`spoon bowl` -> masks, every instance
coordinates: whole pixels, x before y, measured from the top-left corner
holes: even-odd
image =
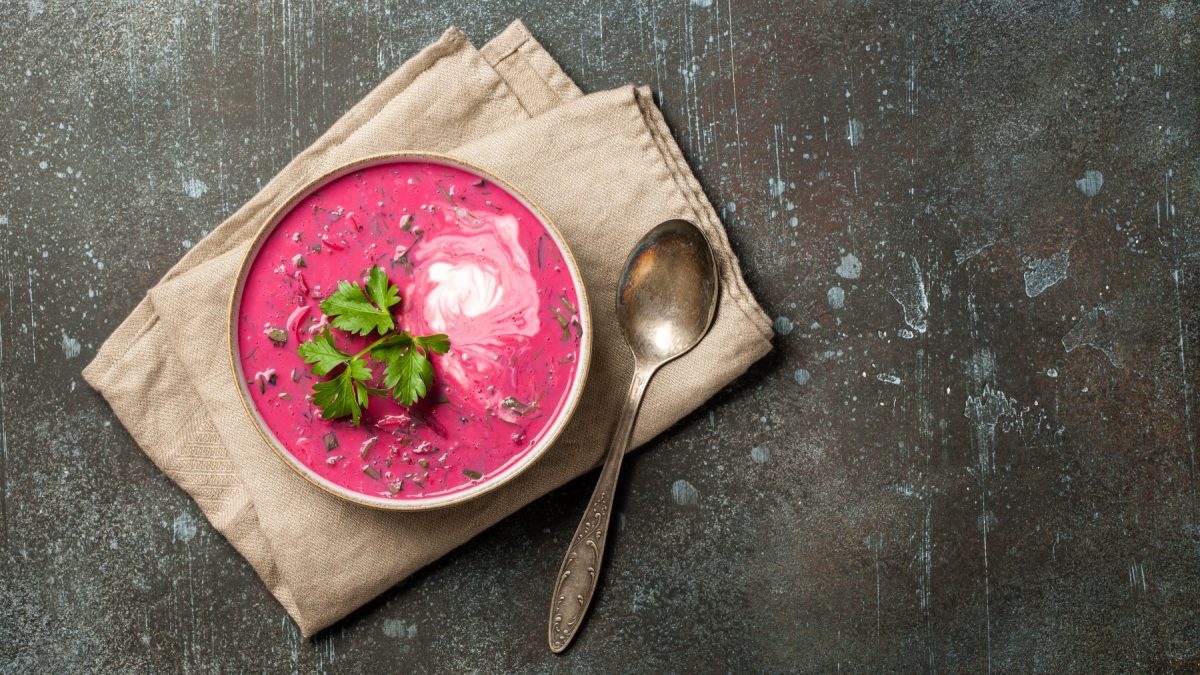
[[[685,220],[668,220],[655,227],[642,239],[631,254],[618,286],[617,317],[625,338],[639,362],[664,363],[686,352],[696,345],[707,331],[716,309],[717,293],[717,268],[709,245],[695,225]]]
[[[694,224],[678,219],[665,221],[648,232],[630,254],[617,288],[617,320],[634,356],[635,366],[626,401],[619,417],[592,497],[568,548],[557,578],[550,608],[548,635],[550,649],[557,653],[564,651],[577,633],[594,594],[605,547],[613,499],[621,465],[646,385],[658,367],[695,347],[707,332],[715,314],[718,286],[718,268],[706,238]]]

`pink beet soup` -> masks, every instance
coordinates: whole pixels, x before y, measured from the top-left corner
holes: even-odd
[[[249,269],[237,312],[238,357],[253,405],[283,449],[317,474],[356,493],[398,500],[419,500],[465,490],[500,473],[538,445],[564,411],[579,374],[582,332],[578,317],[579,299],[564,253],[538,217],[501,186],[462,169],[416,160],[375,165],[336,179],[300,201],[267,236]],[[311,401],[312,384],[319,379],[297,354],[297,347],[327,324],[319,304],[343,279],[362,282],[372,265],[380,265],[401,292],[401,303],[392,309],[398,328],[416,335],[447,333],[451,344],[448,354],[430,354],[435,378],[427,396],[409,408],[389,398],[372,396],[359,427],[346,420],[326,421]],[[354,354],[379,336],[361,337],[333,329],[338,348]]]

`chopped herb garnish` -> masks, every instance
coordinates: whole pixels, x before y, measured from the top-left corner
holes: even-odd
[[[468,478],[472,480],[478,480],[483,476],[479,472],[472,470],[468,469],[464,469],[463,474]]]
[[[392,259],[392,267],[395,267],[398,263],[404,269],[406,273],[411,275],[413,270],[412,264],[408,257],[407,250],[402,254]]]
[[[281,328],[271,328],[265,332],[270,340],[277,345],[285,345],[288,341],[288,335],[287,331]]]
[[[576,314],[578,312],[574,306],[569,300],[565,294],[560,296],[560,300],[564,307],[572,314]]]
[[[578,320],[576,316],[578,311],[564,293],[559,298],[565,312],[554,306],[550,306],[550,311],[562,330],[562,339],[565,341],[571,338],[571,332],[570,328],[572,324],[578,326]]]
[[[377,480],[380,476],[378,470],[371,466],[367,465],[368,466],[364,466],[362,470],[364,474],[370,478]]]
[[[537,406],[531,403],[527,404],[520,401],[514,397],[510,396],[501,401],[502,406],[510,410],[515,414],[519,416],[523,416],[535,408]]]
[[[556,321],[565,332],[568,328],[570,319],[562,314],[556,307],[551,307],[550,310]]]
[[[256,373],[254,379],[257,383],[260,394],[265,393],[267,385],[275,386],[276,382],[276,371],[272,368],[268,368],[267,370]]]
[[[328,432],[323,437],[324,446],[327,451],[331,451],[339,447],[340,443],[335,433],[333,432]]]

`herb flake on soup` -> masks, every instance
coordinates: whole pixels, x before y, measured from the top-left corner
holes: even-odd
[[[581,335],[577,293],[562,251],[536,215],[504,189],[466,170],[423,161],[399,161],[361,169],[328,183],[295,205],[266,237],[248,270],[238,310],[238,352],[251,401],[282,448],[318,475],[359,494],[409,500],[451,494],[500,473],[536,445],[561,414],[577,377]],[[327,420],[312,400],[313,385],[322,380],[298,354],[299,345],[327,333],[341,352],[357,354],[379,336],[332,330],[319,305],[345,281],[364,283],[373,267],[380,267],[400,293],[400,302],[389,308],[399,329],[416,336],[446,334],[450,346],[446,353],[427,352],[435,374],[425,396],[408,407],[389,396],[370,396],[357,424],[350,419]],[[383,368],[374,369],[372,386],[383,382]]]

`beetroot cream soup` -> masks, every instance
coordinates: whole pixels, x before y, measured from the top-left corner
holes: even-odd
[[[580,347],[579,302],[562,252],[535,215],[505,190],[464,170],[420,161],[402,161],[363,169],[327,184],[293,208],[266,239],[249,270],[239,310],[238,335],[241,364],[254,405],[283,447],[316,473],[361,494],[410,499],[450,493],[496,474],[535,445],[561,412],[576,377]],[[325,421],[309,397],[316,377],[297,354],[297,346],[327,325],[318,304],[344,279],[362,282],[372,264],[381,266],[401,292],[401,303],[392,309],[399,329],[415,335],[446,333],[452,346],[446,355],[430,354],[435,378],[427,396],[409,409],[389,398],[373,396],[358,428],[346,420]],[[358,337],[332,329],[339,348],[352,354],[379,336]]]

